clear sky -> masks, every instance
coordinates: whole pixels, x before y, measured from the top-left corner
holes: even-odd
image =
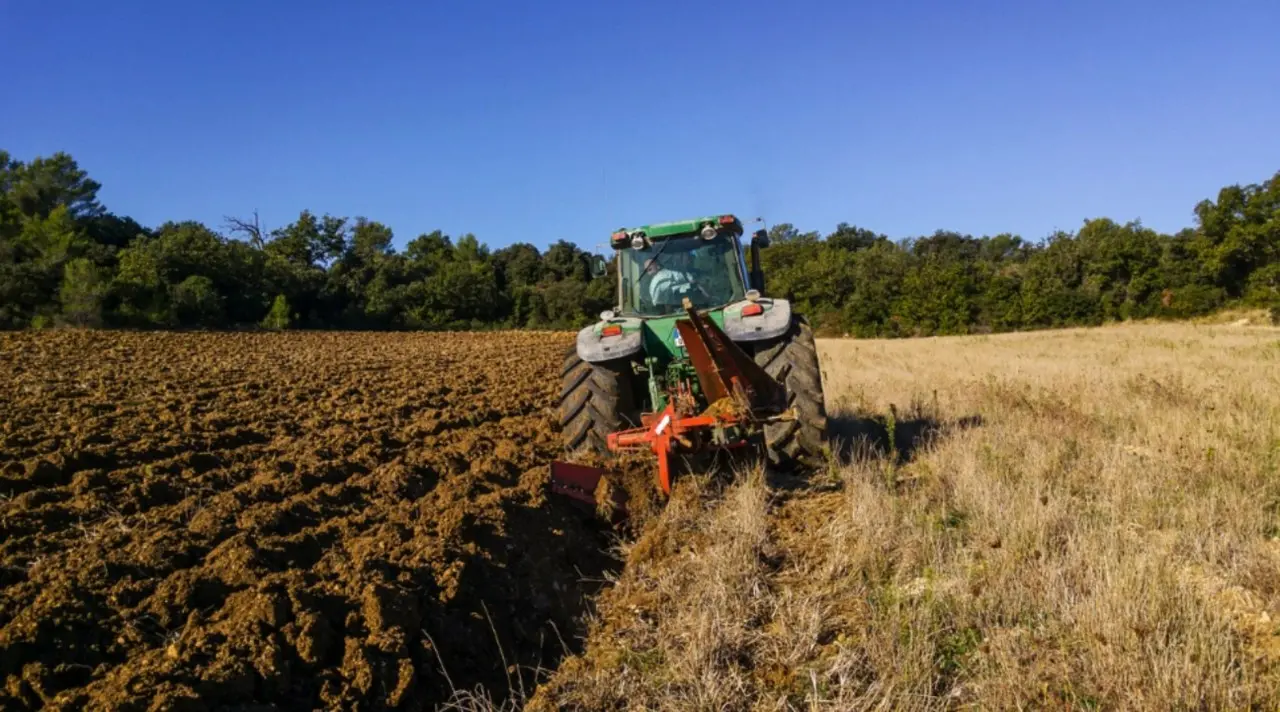
[[[1030,0],[644,2],[443,0],[410,2],[33,0],[0,0],[0,34],[6,69],[0,92],[0,147],[23,159],[65,149],[104,186],[100,196],[110,209],[152,226],[167,219],[196,219],[218,227],[224,215],[259,211],[270,228],[291,221],[301,209],[377,219],[393,227],[398,247],[422,231],[472,232],[493,247],[526,240],[542,248],[560,237],[594,248],[616,227],[726,210],[826,232],[842,220],[899,237],[952,229],[979,235],[1013,231],[1033,240],[1102,215],[1172,231],[1192,223],[1192,206],[1225,184],[1259,182],[1280,170],[1280,1]]]

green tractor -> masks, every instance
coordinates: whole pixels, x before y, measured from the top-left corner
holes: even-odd
[[[749,434],[763,450],[771,467],[788,470],[821,466],[826,460],[826,421],[822,377],[812,331],[803,317],[793,312],[789,300],[767,297],[759,251],[770,243],[764,229],[752,234],[748,269],[742,223],[735,215],[725,214],[617,230],[609,241],[616,254],[617,307],[601,314],[601,321],[581,330],[563,365],[558,416],[567,452],[591,451],[602,454],[619,450],[617,434],[630,432],[654,438],[664,430],[658,418],[677,398],[686,402],[685,413],[711,412],[710,392],[724,397],[741,384],[726,378],[722,389],[715,380],[730,373],[742,376],[747,391],[785,401],[786,416],[750,419],[756,432]],[[607,275],[608,263],[597,256],[592,271],[597,278]],[[707,439],[704,446],[727,442],[717,423],[716,437]],[[677,437],[688,448],[688,437]],[[664,470],[662,488],[668,489]]]

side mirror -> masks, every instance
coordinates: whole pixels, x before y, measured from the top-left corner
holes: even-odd
[[[592,278],[600,278],[606,276],[608,270],[606,261],[604,257],[599,255],[591,255],[590,273]]]
[[[765,294],[765,276],[763,271],[760,250],[768,246],[770,242],[766,231],[762,229],[753,233],[750,248],[751,263],[749,276],[751,287],[761,294]]]

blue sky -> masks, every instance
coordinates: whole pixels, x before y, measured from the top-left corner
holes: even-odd
[[[8,61],[0,108],[0,146],[20,158],[67,150],[104,186],[100,196],[110,209],[152,226],[167,219],[198,219],[217,226],[226,214],[247,215],[256,208],[270,227],[291,221],[301,209],[377,219],[393,227],[398,247],[422,231],[471,232],[494,247],[525,240],[542,247],[561,237],[594,248],[616,227],[726,210],[826,232],[843,220],[900,238],[949,228],[980,235],[1011,231],[1033,240],[1101,215],[1171,231],[1192,223],[1192,206],[1225,184],[1259,182],[1280,170],[1280,2],[1095,1],[709,2],[304,2],[300,0],[187,2],[0,0],[0,31]]]

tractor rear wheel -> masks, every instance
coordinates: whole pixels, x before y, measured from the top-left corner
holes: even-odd
[[[774,467],[785,470],[820,467],[826,463],[827,424],[822,377],[814,339],[810,326],[800,318],[793,318],[791,328],[781,337],[760,343],[754,351],[754,361],[786,388],[788,406],[795,409],[797,419],[767,425],[764,432],[769,462]]]
[[[632,365],[630,359],[619,359],[597,363],[586,362],[578,356],[576,349],[571,347],[566,355],[561,373],[561,388],[558,412],[565,451],[571,453],[585,449],[603,454],[608,452],[607,437],[610,432],[637,426],[640,422],[639,411],[634,394]]]

